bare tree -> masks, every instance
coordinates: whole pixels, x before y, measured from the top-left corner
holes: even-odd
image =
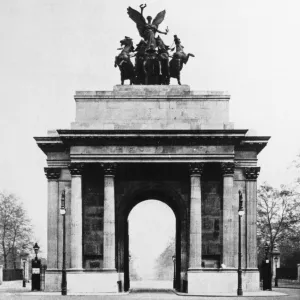
[[[272,251],[275,242],[279,243],[287,238],[291,239],[299,234],[300,230],[300,204],[298,198],[298,194],[293,190],[283,186],[279,189],[273,188],[269,184],[265,183],[258,188],[258,221],[257,225],[258,231],[257,237],[262,247],[262,242],[267,241],[270,243],[270,250]]]
[[[13,262],[13,267],[16,268],[16,263],[17,257],[20,253],[20,252],[25,250],[32,246],[32,236],[33,236],[31,223],[22,204],[15,195],[11,194],[0,193],[0,253],[3,257],[4,264],[4,268],[8,268],[9,257]]]

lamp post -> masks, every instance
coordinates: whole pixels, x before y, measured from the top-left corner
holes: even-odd
[[[278,257],[276,256],[274,257],[275,265],[275,287],[278,287],[277,270]]]
[[[172,256],[173,264],[173,287],[175,290],[176,284],[176,256],[174,255]]]
[[[61,293],[63,295],[67,295],[67,287],[66,268],[66,241],[65,226],[66,228],[65,219],[66,210],[65,205],[65,190],[63,190],[61,196],[61,201],[60,214],[62,215],[63,219],[63,255],[62,260],[63,258],[62,265],[62,274]]]
[[[243,203],[243,198],[242,193],[239,189],[239,207],[238,211],[239,219],[239,230],[238,235],[239,233],[238,244],[238,285],[237,294],[238,296],[242,296],[243,295],[242,284],[242,276],[241,259],[242,255],[241,250],[241,219],[244,214]]]
[[[39,260],[38,259],[37,255],[40,248],[36,242],[35,245],[33,247],[35,254],[36,255],[35,260]]]
[[[26,287],[26,269],[25,271],[26,265],[26,261],[27,260],[23,259],[23,287]]]

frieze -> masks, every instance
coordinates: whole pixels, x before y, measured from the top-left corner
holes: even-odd
[[[260,171],[260,167],[248,167],[244,168],[244,173],[247,180],[256,180],[258,177]]]
[[[58,180],[60,176],[61,172],[61,169],[59,168],[53,168],[45,167],[44,170],[46,176],[48,180]]]
[[[69,164],[69,167],[68,165],[71,175],[74,176],[82,175],[83,170],[84,168],[84,164],[78,163],[71,163],[73,164]]]
[[[221,167],[223,175],[232,175],[234,174],[235,164],[231,162],[227,163],[221,163]]]
[[[199,175],[201,176],[203,172],[204,164],[205,163],[191,163],[190,165],[189,163],[189,167],[190,175]]]

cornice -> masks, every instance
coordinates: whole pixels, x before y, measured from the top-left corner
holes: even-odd
[[[231,145],[235,147],[235,150],[239,150],[243,151],[248,150],[256,151],[258,153],[265,147],[270,137],[264,136],[252,137],[254,136],[246,136],[247,130],[243,129],[235,130],[219,130],[133,130],[61,130],[57,130],[59,136],[51,137],[35,137],[37,144],[46,154],[50,152],[60,152],[69,151],[70,146],[85,145],[89,146],[100,145],[136,145],[140,144],[145,145],[187,145],[191,146],[196,145]]]

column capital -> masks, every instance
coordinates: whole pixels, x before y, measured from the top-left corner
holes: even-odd
[[[189,165],[189,169],[190,175],[199,175],[201,176],[203,172],[204,167],[204,163],[190,163]]]
[[[84,168],[84,164],[80,163],[72,163],[68,165],[68,167],[72,176],[81,175],[82,175],[82,173]]]
[[[46,176],[48,180],[58,180],[60,176],[61,172],[61,169],[59,168],[55,168],[45,167],[44,170]]]
[[[232,162],[229,162],[225,163],[221,163],[221,168],[223,176],[226,175],[233,175],[234,173],[235,168],[235,164]]]
[[[258,176],[260,171],[260,167],[248,167],[244,168],[244,173],[247,180],[256,180]]]
[[[105,163],[100,165],[103,167],[104,173],[105,175],[109,175],[114,176],[116,172],[117,164],[115,163]]]

